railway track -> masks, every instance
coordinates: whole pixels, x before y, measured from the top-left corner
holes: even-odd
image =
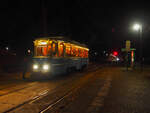
[[[66,93],[58,99],[53,102],[50,104],[44,109],[40,111],[40,113],[44,113],[48,110],[55,106],[57,104],[62,101],[66,98],[73,94],[76,90],[77,90],[82,86],[78,86],[78,87],[72,89]]]
[[[28,104],[30,104],[30,105],[38,100],[42,99],[42,98],[52,94],[54,94],[58,91],[55,89],[61,89],[63,85],[64,87],[64,85],[68,83],[63,83],[65,84],[59,85],[59,86],[55,88],[50,91],[49,90],[45,90],[42,92],[41,92],[36,96],[32,98],[27,101],[23,102],[23,103],[16,106],[10,109],[9,109],[3,113],[9,113],[13,112],[19,108],[23,107]],[[81,85],[78,85],[72,88],[68,91],[66,91],[63,95],[56,99],[51,102],[48,106],[44,107],[44,109],[42,109],[38,112],[43,113],[52,108],[56,105],[62,101],[66,98],[70,96],[79,89],[80,89]],[[92,72],[95,70],[94,74],[95,72],[96,74],[96,70],[100,67],[95,66],[95,67],[87,71],[87,73]]]
[[[12,112],[17,109],[27,104],[31,104],[40,99],[44,97],[53,93],[53,94],[56,93],[56,89],[60,89],[59,88],[61,89],[61,85],[62,86],[66,84],[68,83],[64,83],[60,85],[53,89],[49,92],[49,89],[45,90],[41,92],[36,96],[30,99],[29,100],[22,103],[10,109],[9,109],[3,113],[8,113]],[[9,92],[8,94],[15,92],[14,90],[13,92]],[[23,89],[24,88],[18,90],[18,91]],[[4,96],[4,95],[3,94],[3,96]]]
[[[84,85],[88,82],[86,80],[86,82],[79,85],[73,88],[67,92],[62,96],[58,99],[48,105],[47,107],[40,111],[40,113],[44,113],[49,112],[47,111],[54,108],[52,107],[54,107],[61,102],[67,98],[73,95],[74,95],[75,91],[76,93],[77,91],[78,90]],[[97,70],[99,68],[97,67],[96,66],[94,70]],[[93,73],[95,74],[98,72],[96,71]],[[89,71],[92,72],[92,70]],[[93,80],[94,80],[94,79],[93,78]]]
[[[0,97],[3,96],[13,93],[14,93],[21,90],[29,88],[35,86],[36,82],[34,83],[25,84],[23,85],[28,85],[20,88],[14,87],[12,87],[10,87],[16,89],[15,90],[11,90],[5,93],[1,94],[0,93]],[[11,88],[9,87],[5,87],[5,88],[0,89],[0,91],[7,90],[5,89]],[[18,85],[13,85],[16,86]]]

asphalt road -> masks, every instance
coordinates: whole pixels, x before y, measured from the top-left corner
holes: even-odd
[[[11,82],[4,81],[6,82],[1,83],[0,88],[0,113],[6,112],[9,113],[40,113],[38,112],[45,113],[150,113],[150,72],[145,73],[141,73],[137,71],[127,71],[123,68],[119,67],[112,67],[96,65],[92,65],[92,66],[82,72],[77,72],[67,75],[57,76],[52,78],[48,80],[37,80],[33,81],[29,80],[18,80]]]

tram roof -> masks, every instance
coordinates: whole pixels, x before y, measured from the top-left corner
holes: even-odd
[[[76,45],[88,48],[87,45],[79,43],[79,42],[72,40],[69,39],[65,37],[61,36],[54,36],[52,37],[41,37],[34,39],[37,40],[58,40],[63,41],[69,43],[76,44]]]

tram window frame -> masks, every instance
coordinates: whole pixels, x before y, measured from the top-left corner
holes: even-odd
[[[65,51],[66,56],[65,54],[65,56],[70,57],[71,55],[71,45],[70,44],[66,44]]]
[[[36,49],[36,56],[47,56],[48,55],[47,46],[41,46],[37,46]],[[46,55],[43,54],[45,54],[44,51],[45,47],[46,47]],[[40,49],[40,50],[39,51],[39,49]]]
[[[52,41],[49,41],[47,47],[48,56],[52,56]]]
[[[89,50],[88,49],[76,44],[62,41],[60,40],[46,40],[47,44],[45,45],[38,45],[38,41],[36,41],[34,42],[35,46],[34,44],[35,48],[35,53],[34,51],[35,56],[43,56],[58,57],[73,57],[84,58],[88,58],[89,54]],[[60,50],[60,45],[64,46],[61,49],[61,53]],[[46,54],[43,52],[46,48]]]
[[[65,49],[64,51],[65,46],[63,42],[58,42],[58,57],[64,57],[64,53]],[[61,49],[61,47],[62,47],[62,48]]]
[[[56,41],[52,41],[52,57],[58,57],[58,42]],[[53,44],[55,45],[55,51],[54,53]]]

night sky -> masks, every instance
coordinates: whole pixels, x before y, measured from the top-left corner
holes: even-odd
[[[143,26],[143,34],[144,56],[150,56],[149,52],[150,44],[150,3],[142,2],[128,2],[122,1],[121,3],[117,2],[112,2],[106,1],[106,2],[90,0],[52,0],[47,0],[45,6],[47,9],[47,26],[48,36],[57,35],[61,35],[68,36],[72,39],[88,45],[91,49],[96,51],[109,50],[117,50],[125,47],[125,40],[132,40],[132,47],[138,47],[139,37],[138,33],[132,30],[131,27],[135,22],[140,22]],[[18,2],[13,1],[9,2],[1,3],[1,26],[4,31],[1,35],[1,42],[7,43],[7,41],[15,47],[18,48],[29,48],[32,46],[32,42],[35,38],[43,35],[43,14],[42,9],[43,11],[42,5],[43,1],[37,0],[32,1],[22,0],[18,0]]]

